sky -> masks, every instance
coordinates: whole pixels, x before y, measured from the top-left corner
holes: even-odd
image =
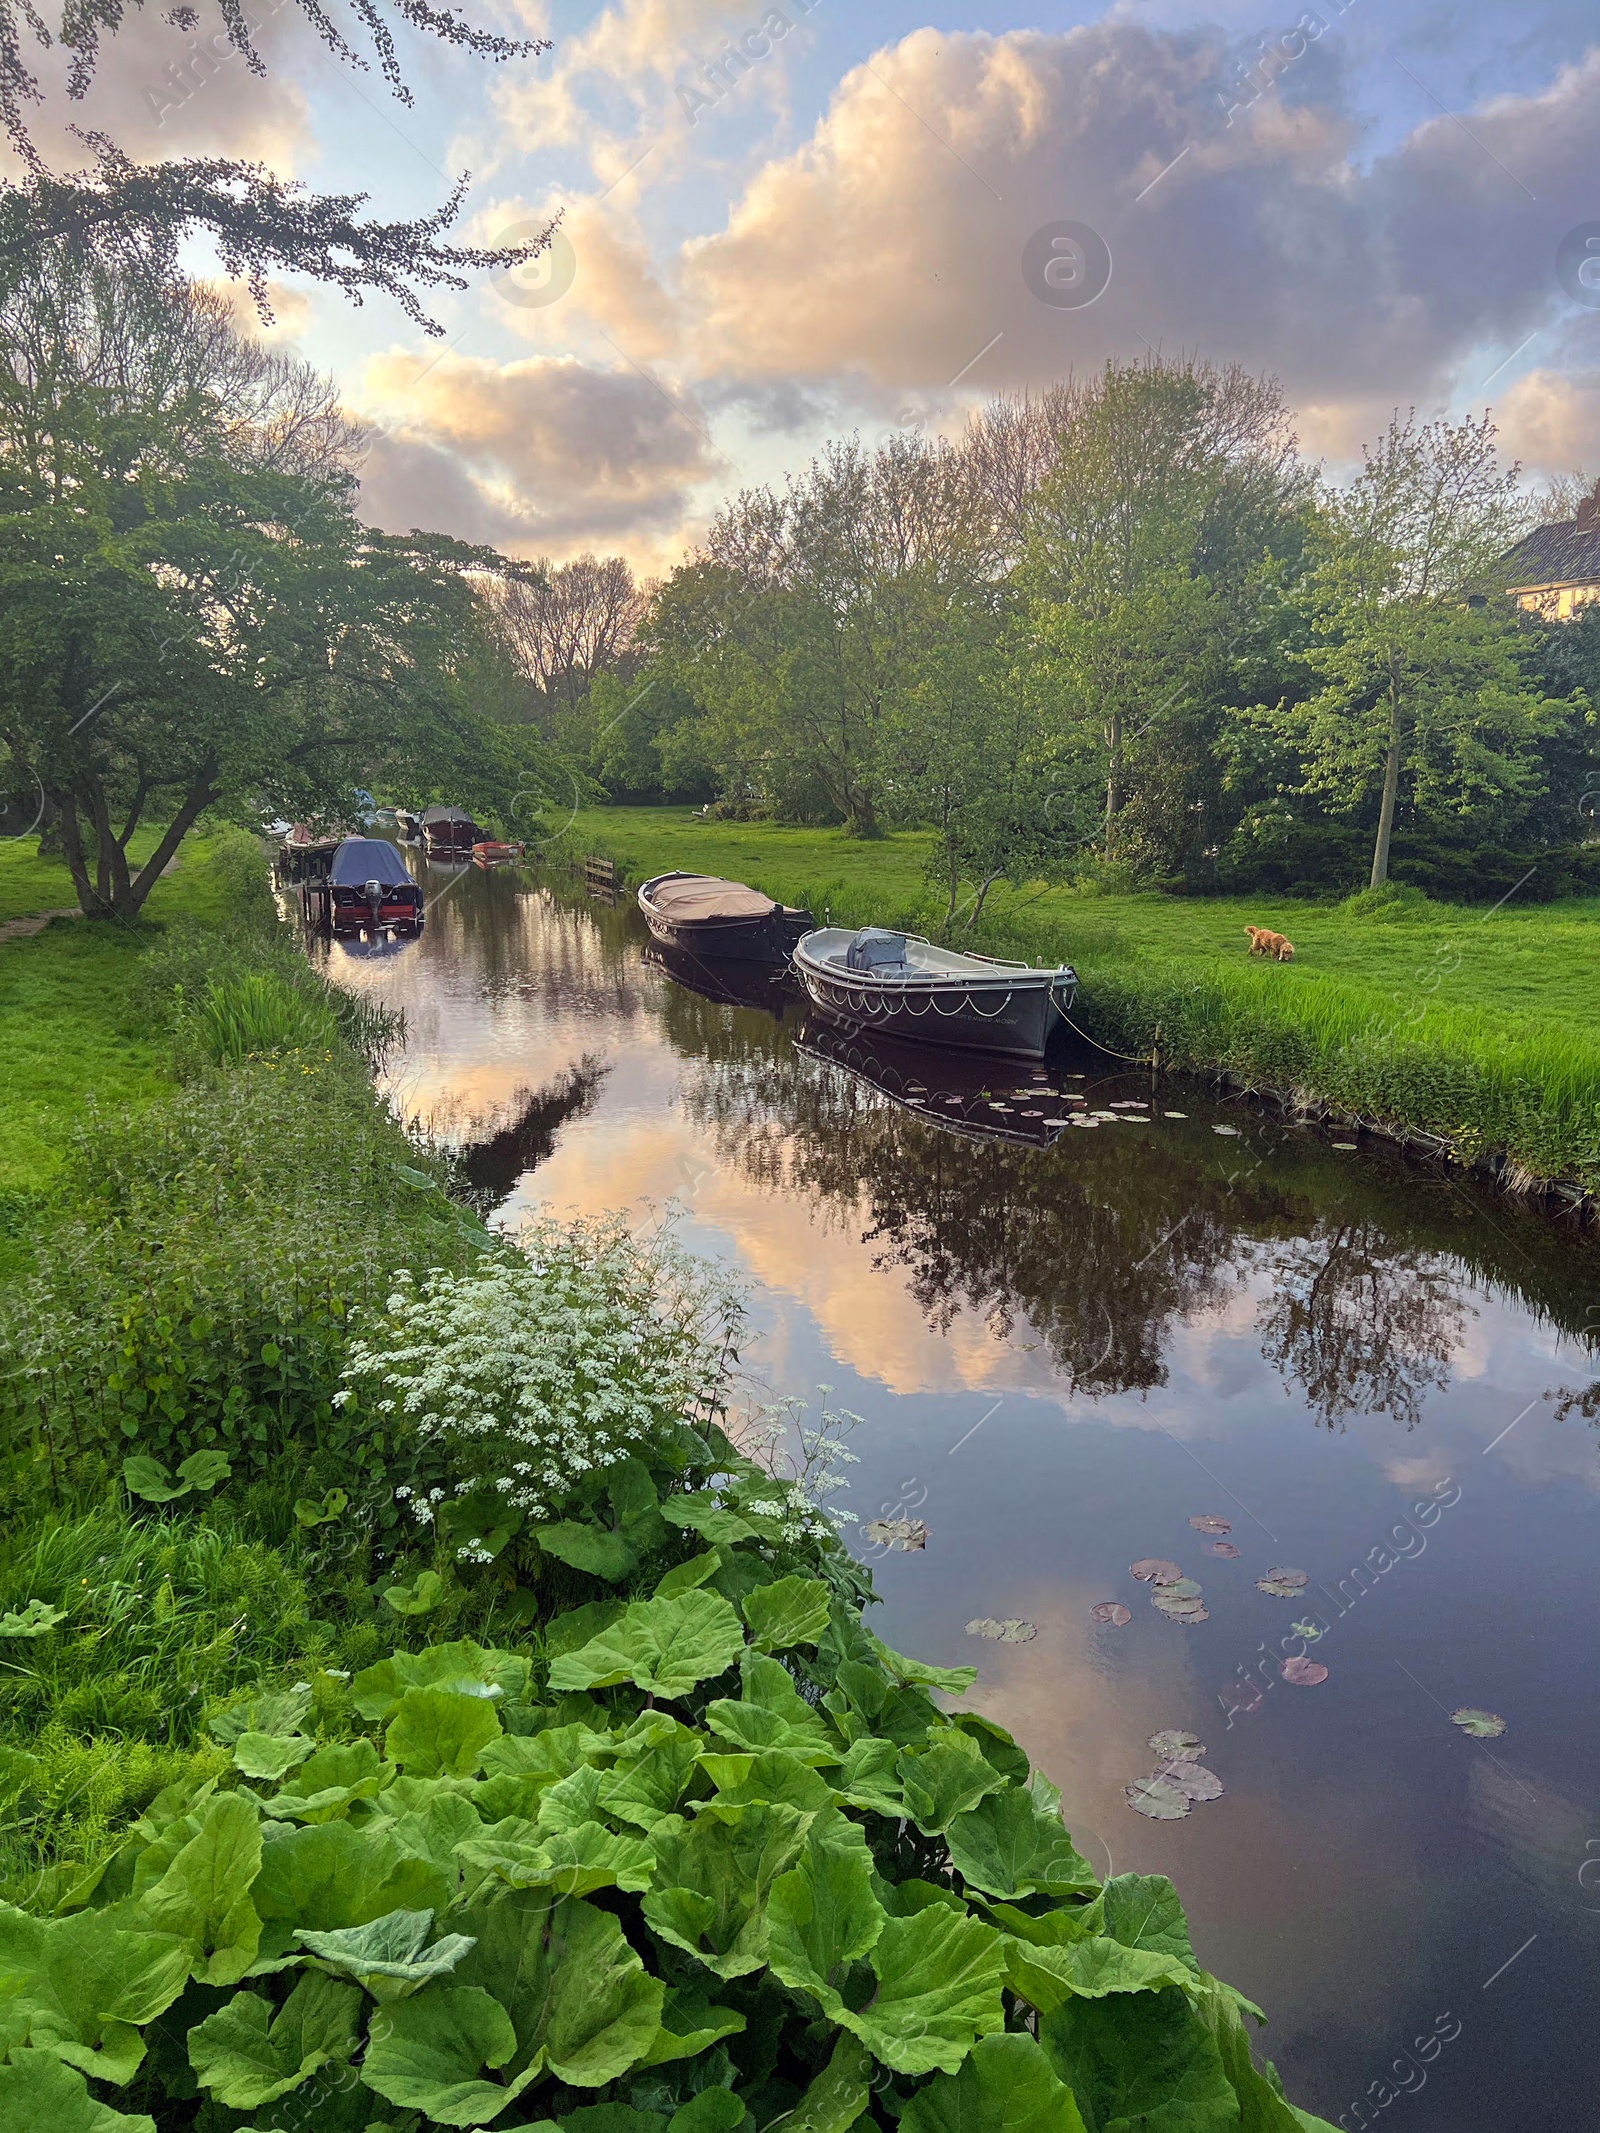
[[[276,289],[272,339],[333,372],[369,439],[359,508],[377,526],[437,528],[530,557],[619,552],[653,575],[690,553],[725,497],[800,470],[830,436],[914,427],[952,436],[984,399],[1155,352],[1237,362],[1280,379],[1306,454],[1346,470],[1397,408],[1458,415],[1488,408],[1531,478],[1600,467],[1600,23],[1591,0],[1432,6],[1428,0],[1088,4],[913,0],[476,0],[464,10],[485,27],[551,40],[544,55],[493,65],[396,31],[412,103],[328,58],[293,0],[245,0],[269,69],[257,80],[237,57],[198,62],[221,20],[212,5],[185,31],[152,7],[106,44],[90,97],[69,107],[57,52],[40,56],[40,143],[58,168],[84,160],[63,124],[103,128],[137,157],[221,153],[253,156],[321,191],[367,191],[383,219],[432,212],[461,172],[473,173],[460,231],[471,242],[527,241],[560,219],[540,261],[432,298],[435,340],[382,297],[359,306],[310,283]]]

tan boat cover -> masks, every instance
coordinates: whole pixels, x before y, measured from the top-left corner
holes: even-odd
[[[745,885],[714,877],[692,875],[660,882],[650,892],[653,905],[673,922],[759,919],[769,916],[778,908],[771,899]]]

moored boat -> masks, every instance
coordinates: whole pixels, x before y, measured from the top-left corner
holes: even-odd
[[[814,928],[810,912],[781,905],[750,886],[716,877],[675,871],[650,878],[638,890],[638,904],[654,938],[664,946],[702,957],[729,957],[757,963],[787,964],[799,938]]]
[[[350,836],[339,844],[323,877],[302,884],[302,907],[307,923],[328,934],[361,928],[392,929],[401,935],[420,934],[424,924],[424,897],[398,849],[388,841]]]
[[[526,847],[521,843],[508,843],[484,838],[473,845],[471,855],[472,863],[485,871],[518,863],[524,858]]]
[[[826,928],[806,933],[794,950],[794,967],[811,1001],[823,1013],[848,1028],[877,1030],[895,1037],[988,1053],[1041,1059],[1051,1034],[1077,994],[1077,974],[1065,963],[1053,970],[941,948],[923,938],[883,929]]]
[[[429,859],[468,861],[477,842],[484,841],[486,833],[465,811],[455,807],[433,806],[422,811],[421,825]]]

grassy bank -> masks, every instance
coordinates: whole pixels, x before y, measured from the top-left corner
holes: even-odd
[[[1176,1891],[1159,1876],[1096,1877],[1069,1839],[1059,1795],[1002,1728],[959,1708],[973,1670],[932,1668],[887,1649],[864,1625],[870,1588],[825,1516],[828,1456],[812,1460],[809,1486],[742,1451],[722,1426],[743,1309],[708,1268],[617,1223],[546,1228],[522,1249],[477,1224],[377,1100],[366,1068],[376,1031],[331,997],[273,924],[259,851],[228,836],[192,849],[165,911],[140,929],[63,928],[0,948],[33,974],[0,1032],[0,1120],[14,1104],[6,1047],[42,1063],[12,1141],[25,1201],[27,1275],[0,1290],[0,1641],[0,1936],[6,1971],[0,2122],[122,2133],[235,2133],[266,2124],[366,2133],[512,2122],[576,2133],[881,2133],[1145,2122],[1324,2133],[1251,2057],[1245,2002],[1198,1966]],[[1150,1792],[1179,1814],[1200,1782],[1181,1752]],[[42,1062],[102,1029],[53,1096]]]
[[[1072,962],[1083,978],[1081,1025],[1114,1050],[1148,1057],[1156,1044],[1169,1067],[1227,1074],[1245,1086],[1442,1140],[1462,1161],[1502,1160],[1509,1182],[1560,1179],[1600,1192],[1600,899],[1525,907],[1401,906],[1388,915],[1270,898],[1191,900],[1000,887],[976,930],[950,936],[990,952]],[[634,880],[675,866],[733,875],[840,923],[881,923],[933,934],[944,909],[922,878],[928,840],[914,832],[865,843],[829,831],[696,821],[683,809],[606,809],[580,813],[567,835],[573,850],[612,855]],[[1296,942],[1293,964],[1264,964],[1247,957],[1244,924],[1270,925]]]

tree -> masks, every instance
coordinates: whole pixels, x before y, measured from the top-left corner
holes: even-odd
[[[551,709],[572,713],[600,675],[618,672],[626,676],[636,664],[632,648],[646,601],[626,560],[618,555],[601,559],[588,552],[558,568],[541,558],[527,578],[506,582],[495,596],[502,627],[527,677]]]
[[[1481,590],[1524,521],[1516,468],[1500,466],[1490,419],[1418,424],[1414,410],[1365,453],[1361,476],[1327,501],[1301,597],[1313,636],[1303,658],[1322,687],[1305,702],[1267,714],[1275,731],[1300,751],[1303,773],[1299,788],[1351,813],[1376,794],[1378,806],[1369,883],[1375,888],[1387,881],[1395,818],[1404,785],[1420,810],[1463,811],[1496,797],[1523,795],[1537,776],[1536,744],[1560,710],[1523,678],[1514,621],[1503,602],[1486,603]]]

